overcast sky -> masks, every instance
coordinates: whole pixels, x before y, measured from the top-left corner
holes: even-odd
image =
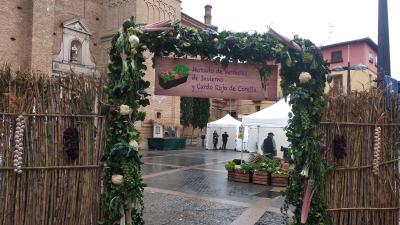
[[[204,22],[204,7],[207,3],[212,5],[212,23],[220,28],[220,30],[245,31],[250,31],[255,30],[259,32],[266,32],[269,25],[278,32],[286,36],[291,37],[295,34],[311,40],[318,45],[325,45],[333,43],[362,38],[369,37],[377,43],[378,5],[378,0],[276,0],[274,1],[268,0],[182,0],[182,7],[184,12],[200,21]],[[393,77],[400,80],[400,0],[388,0],[389,10],[389,22],[391,57],[391,69]],[[329,23],[333,26],[330,30]]]

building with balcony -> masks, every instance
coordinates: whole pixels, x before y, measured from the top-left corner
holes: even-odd
[[[347,93],[348,75],[348,70],[350,70],[350,83],[351,91],[357,91],[368,90],[371,86],[376,86],[377,70],[377,54],[378,48],[376,43],[369,38],[360,39],[348,41],[327,45],[321,47],[324,59],[328,61],[330,65],[330,69],[332,70],[333,82],[325,87],[325,92],[340,95]],[[350,67],[348,66],[350,62]]]

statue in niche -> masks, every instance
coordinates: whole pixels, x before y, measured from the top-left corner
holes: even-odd
[[[73,44],[73,46],[71,48],[71,52],[70,54],[71,58],[71,62],[77,63],[78,61],[78,50],[79,50],[76,45],[77,44]]]

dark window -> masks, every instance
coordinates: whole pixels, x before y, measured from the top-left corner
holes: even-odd
[[[342,51],[334,51],[332,52],[331,53],[331,63],[338,63],[343,62],[342,55]]]
[[[233,111],[234,112],[230,112],[230,115],[234,118],[238,117],[237,116],[237,113]]]
[[[368,56],[368,60],[372,65],[374,62],[374,60],[373,55],[371,51],[369,51]]]
[[[260,111],[260,105],[256,105],[256,111]]]
[[[161,112],[157,112],[156,114],[156,118],[159,119],[161,118]]]
[[[155,134],[160,134],[160,130],[161,130],[160,126],[156,126],[155,129]]]
[[[333,78],[333,89],[334,95],[342,95],[343,91],[343,81],[341,73],[340,75],[334,75]]]

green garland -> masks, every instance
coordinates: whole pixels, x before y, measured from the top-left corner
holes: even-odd
[[[308,179],[314,181],[314,192],[309,212],[307,224],[317,225],[332,224],[326,210],[326,205],[323,194],[324,194],[325,180],[327,169],[327,164],[323,157],[324,153],[320,147],[323,144],[317,134],[317,130],[323,114],[325,105],[323,94],[325,85],[327,80],[327,76],[330,72],[320,50],[310,41],[296,38],[294,41],[303,47],[301,52],[288,51],[287,56],[281,59],[282,66],[281,73],[281,84],[282,90],[285,96],[290,96],[290,103],[292,107],[292,111],[287,129],[287,136],[290,143],[291,152],[294,156],[294,160],[295,168],[290,171],[291,179],[289,187],[283,192],[286,199],[283,211],[287,212],[290,203],[295,207],[293,222],[294,225],[302,224],[300,220],[305,184]],[[301,82],[298,75],[302,72],[306,72],[311,75],[311,79],[306,82]],[[307,177],[301,176],[302,171],[308,171]],[[288,223],[287,216],[286,217],[286,223]]]
[[[305,186],[307,179],[313,180],[315,188],[307,224],[330,224],[323,197],[323,190],[325,183],[326,166],[320,151],[320,141],[315,133],[321,119],[324,107],[324,101],[323,96],[326,79],[329,69],[324,61],[320,50],[310,41],[296,38],[293,42],[283,44],[279,42],[275,36],[268,33],[237,33],[226,31],[218,33],[209,29],[199,30],[187,27],[183,27],[177,22],[162,28],[154,26],[150,29],[146,30],[144,26],[138,26],[132,18],[123,24],[123,30],[114,36],[110,53],[109,78],[105,91],[108,95],[109,112],[107,118],[107,142],[105,155],[102,162],[106,185],[106,191],[104,197],[104,224],[110,225],[115,223],[124,215],[132,218],[132,224],[143,224],[142,214],[143,206],[142,194],[144,186],[140,172],[140,160],[137,150],[139,135],[138,131],[132,126],[135,121],[144,119],[144,113],[138,111],[139,107],[149,105],[147,95],[144,91],[150,84],[142,79],[147,68],[144,64],[143,51],[150,51],[154,56],[193,57],[200,57],[204,60],[210,60],[219,62],[225,67],[232,62],[248,63],[261,65],[259,68],[261,81],[264,87],[270,72],[270,68],[267,62],[272,60],[281,64],[282,89],[285,97],[290,96],[290,103],[292,107],[292,113],[287,130],[287,135],[291,143],[290,147],[295,159],[295,168],[289,172],[293,179],[285,193],[286,201],[283,211],[287,211],[289,203],[296,207],[292,224],[300,224],[302,202]],[[124,178],[121,184],[113,182],[113,178],[122,178],[112,175],[120,175]],[[299,174],[308,167],[308,178],[304,178]],[[293,48],[294,43],[301,47]]]
[[[142,80],[147,68],[144,64],[143,49],[135,44],[139,41],[134,39],[132,43],[132,37],[137,37],[134,29],[136,26],[133,20],[129,20],[123,24],[123,30],[112,38],[112,47],[110,51],[110,56],[108,80],[107,85],[103,88],[108,96],[107,132],[106,148],[102,163],[106,191],[103,197],[103,202],[104,220],[100,223],[108,225],[113,225],[122,218],[127,225],[134,225],[144,224],[143,217],[143,191],[145,186],[141,177],[141,172],[140,167],[141,163],[138,151],[139,133],[134,127],[133,123],[139,120],[143,120],[146,114],[138,111],[139,107],[144,107],[149,104],[148,95],[144,90],[149,87],[149,82]]]

